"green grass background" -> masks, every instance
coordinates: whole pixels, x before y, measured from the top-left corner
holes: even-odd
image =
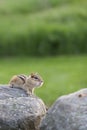
[[[59,97],[63,95],[71,93],[78,90],[82,88],[86,88],[87,86],[87,57],[86,55],[84,56],[75,56],[77,57],[71,56],[64,56],[56,57],[38,58],[34,58],[26,57],[28,58],[23,57],[9,58],[0,59],[0,83],[3,84],[7,84],[12,76],[15,74],[25,74],[29,75],[32,72],[37,72],[42,76],[44,80],[44,84],[43,87],[39,88],[38,87],[35,91],[35,94],[41,98],[42,98],[46,105],[50,106],[51,105],[52,105],[55,100]]]

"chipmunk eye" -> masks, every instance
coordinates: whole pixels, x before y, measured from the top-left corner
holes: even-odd
[[[38,77],[33,77],[36,79],[38,79]]]

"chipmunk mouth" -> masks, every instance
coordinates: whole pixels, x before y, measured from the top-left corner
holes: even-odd
[[[43,85],[43,81],[41,81],[41,87]]]
[[[41,87],[43,85],[43,81],[42,81],[38,83],[38,87]]]

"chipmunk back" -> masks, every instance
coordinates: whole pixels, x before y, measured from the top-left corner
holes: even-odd
[[[24,83],[25,84],[27,76],[22,74],[20,75],[14,75],[11,79],[9,83],[10,85],[10,87],[23,87]]]

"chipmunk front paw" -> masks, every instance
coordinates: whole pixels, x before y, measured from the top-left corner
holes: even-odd
[[[9,84],[9,87],[12,88],[15,86],[13,84]]]

